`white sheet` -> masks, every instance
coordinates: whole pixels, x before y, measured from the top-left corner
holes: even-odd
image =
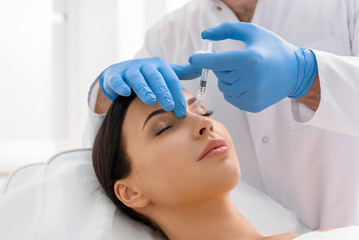
[[[353,226],[349,227],[336,229],[330,231],[322,232],[313,232],[305,234],[299,237],[295,238],[295,240],[358,240],[359,238],[359,226]]]
[[[123,215],[104,194],[97,180],[92,167],[91,154],[91,149],[84,149],[64,152],[53,157],[45,163],[29,165],[18,170],[11,174],[0,193],[0,227],[1,239],[16,240],[34,239],[38,240],[59,239],[127,240],[139,239],[150,240],[156,239],[149,229]],[[231,195],[237,207],[242,214],[247,217],[260,232],[265,235],[277,234],[287,232],[301,232],[305,231],[295,217],[293,213],[263,194],[255,190],[243,182],[232,191]]]

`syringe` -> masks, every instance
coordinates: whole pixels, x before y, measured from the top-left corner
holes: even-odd
[[[202,69],[202,72],[200,80],[199,88],[196,96],[197,102],[197,112],[199,112],[201,106],[204,101],[205,96],[206,86],[208,75],[209,69]],[[208,40],[207,46],[206,53],[208,53],[212,52],[213,45],[213,41]]]

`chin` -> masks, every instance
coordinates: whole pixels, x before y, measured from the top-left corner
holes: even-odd
[[[230,192],[234,187],[236,187],[237,186],[239,182],[241,177],[241,173],[238,159],[234,153],[235,157],[231,157],[227,158],[224,162],[222,177],[222,180],[225,188],[229,189]]]
[[[241,176],[240,170],[238,166],[238,170],[237,168],[234,168],[229,171],[227,171],[221,182],[222,182],[222,185],[223,189],[227,189],[227,191],[230,191],[235,188],[238,184],[240,180]]]
[[[221,195],[229,192],[235,188],[238,184],[240,180],[241,176],[238,160],[235,164],[232,159],[226,159],[227,162],[217,169],[217,171],[213,177],[211,181],[211,192],[217,195]]]

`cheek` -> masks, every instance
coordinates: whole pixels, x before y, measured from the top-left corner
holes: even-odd
[[[142,157],[147,158],[143,165],[147,172],[155,172],[160,175],[167,175],[167,173],[175,172],[176,168],[185,166],[191,162],[195,161],[195,153],[190,140],[188,134],[181,130],[168,134],[161,139],[159,139],[150,143],[147,148],[149,152],[142,153]]]
[[[132,162],[132,169],[137,178],[143,192],[152,199],[157,202],[172,202],[176,197],[176,201],[179,201],[178,197],[181,193],[182,190],[186,189],[187,182],[193,181],[193,178],[196,174],[191,170],[196,163],[197,155],[193,146],[193,140],[189,139],[189,134],[183,129],[180,131],[170,133],[160,139],[158,139],[146,144],[141,151],[137,151],[132,154],[129,152]]]

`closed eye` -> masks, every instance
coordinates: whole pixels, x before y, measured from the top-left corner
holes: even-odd
[[[203,114],[200,115],[202,116],[206,116],[207,117],[211,116],[214,112],[213,110],[207,110],[207,112]]]
[[[156,136],[158,136],[164,132],[172,127],[172,125],[169,125],[165,127],[158,131],[155,135]],[[207,110],[204,114],[200,114],[201,116],[208,117],[212,115],[213,115],[214,111],[212,110]]]
[[[157,136],[164,132],[165,131],[171,128],[173,126],[170,125],[166,127],[165,127],[155,134],[155,136]]]

